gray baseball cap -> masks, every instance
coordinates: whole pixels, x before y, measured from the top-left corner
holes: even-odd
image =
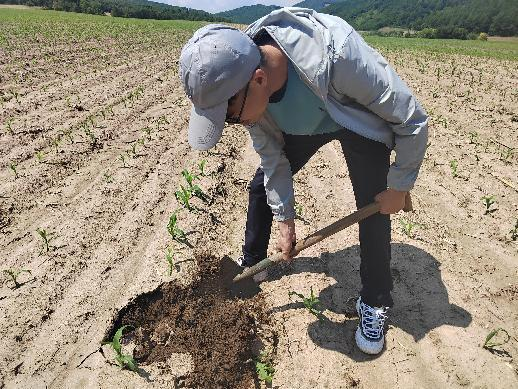
[[[188,133],[189,142],[192,147],[199,150],[206,150],[214,146],[221,137],[225,122],[229,99],[245,86],[260,63],[260,53],[257,46],[248,35],[238,29],[220,24],[211,24],[198,29],[182,50],[179,63],[179,74],[184,86],[185,92],[192,102]]]

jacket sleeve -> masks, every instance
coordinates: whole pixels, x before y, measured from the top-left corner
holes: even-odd
[[[283,151],[284,144],[282,134],[278,132],[270,130],[258,124],[249,127],[249,130],[255,151],[259,154],[261,162],[261,167],[264,173],[264,185],[267,197],[267,201],[272,211],[275,220],[280,221],[295,218],[294,201],[294,194],[292,174],[290,165]]]
[[[413,188],[426,150],[428,134],[427,115],[408,87],[382,56],[369,46],[357,32],[353,31],[345,42],[343,46],[336,54],[331,72],[331,85],[337,92],[350,98],[386,121],[391,127],[393,132],[396,155],[395,162],[391,164],[387,178],[387,187],[402,191],[407,191]]]

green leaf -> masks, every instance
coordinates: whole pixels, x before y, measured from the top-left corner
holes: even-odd
[[[126,367],[130,369],[132,371],[137,371],[137,365],[133,358],[129,355],[121,354],[116,357],[116,360],[118,363],[122,368]]]
[[[510,336],[506,330],[502,328],[497,328],[490,332],[487,336],[484,343],[483,348],[490,349],[505,344],[510,340]],[[503,332],[506,336],[506,339],[502,341],[491,341],[499,332]]]
[[[114,336],[112,343],[112,346],[115,351],[118,355],[121,355],[121,345],[120,340],[122,336],[123,332],[124,329],[128,327],[133,327],[130,325],[125,325],[118,329]]]
[[[273,367],[267,363],[262,363],[264,362],[257,361],[256,364],[256,370],[259,379],[264,381],[268,383],[272,383],[272,379],[275,371]]]

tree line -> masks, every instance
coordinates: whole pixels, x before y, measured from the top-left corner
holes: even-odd
[[[98,15],[109,14],[115,17],[137,18],[144,19],[178,19],[198,21],[202,20],[211,22],[226,21],[226,19],[219,17],[203,11],[195,10],[183,7],[179,7],[142,0],[0,0],[0,4],[14,4],[32,6],[38,6],[47,9],[71,12],[94,14]]]

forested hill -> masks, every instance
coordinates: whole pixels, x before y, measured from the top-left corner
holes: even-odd
[[[323,12],[339,16],[346,20],[358,30],[376,30],[383,27],[398,27],[419,30],[426,28],[432,28],[445,30],[460,29],[475,33],[484,32],[494,35],[510,36],[518,34],[518,0],[344,0],[326,7],[321,11]]]
[[[232,10],[218,13],[214,16],[230,19],[233,23],[249,24],[258,19],[281,7],[277,6],[268,6],[257,4],[256,5],[240,7]]]
[[[39,6],[48,9],[101,15],[107,13],[113,16],[138,18],[145,19],[177,19],[194,20],[217,21],[225,21],[225,19],[206,12],[182,7],[171,6],[166,4],[143,0],[0,0],[0,4],[18,4],[32,6]]]
[[[267,6],[259,4],[249,6],[244,6],[228,11],[216,13],[215,16],[223,17],[228,19],[235,23],[250,24],[256,20],[281,7],[277,6]],[[319,11],[328,5],[341,1],[342,0],[306,0],[294,5],[295,7],[310,8]]]

